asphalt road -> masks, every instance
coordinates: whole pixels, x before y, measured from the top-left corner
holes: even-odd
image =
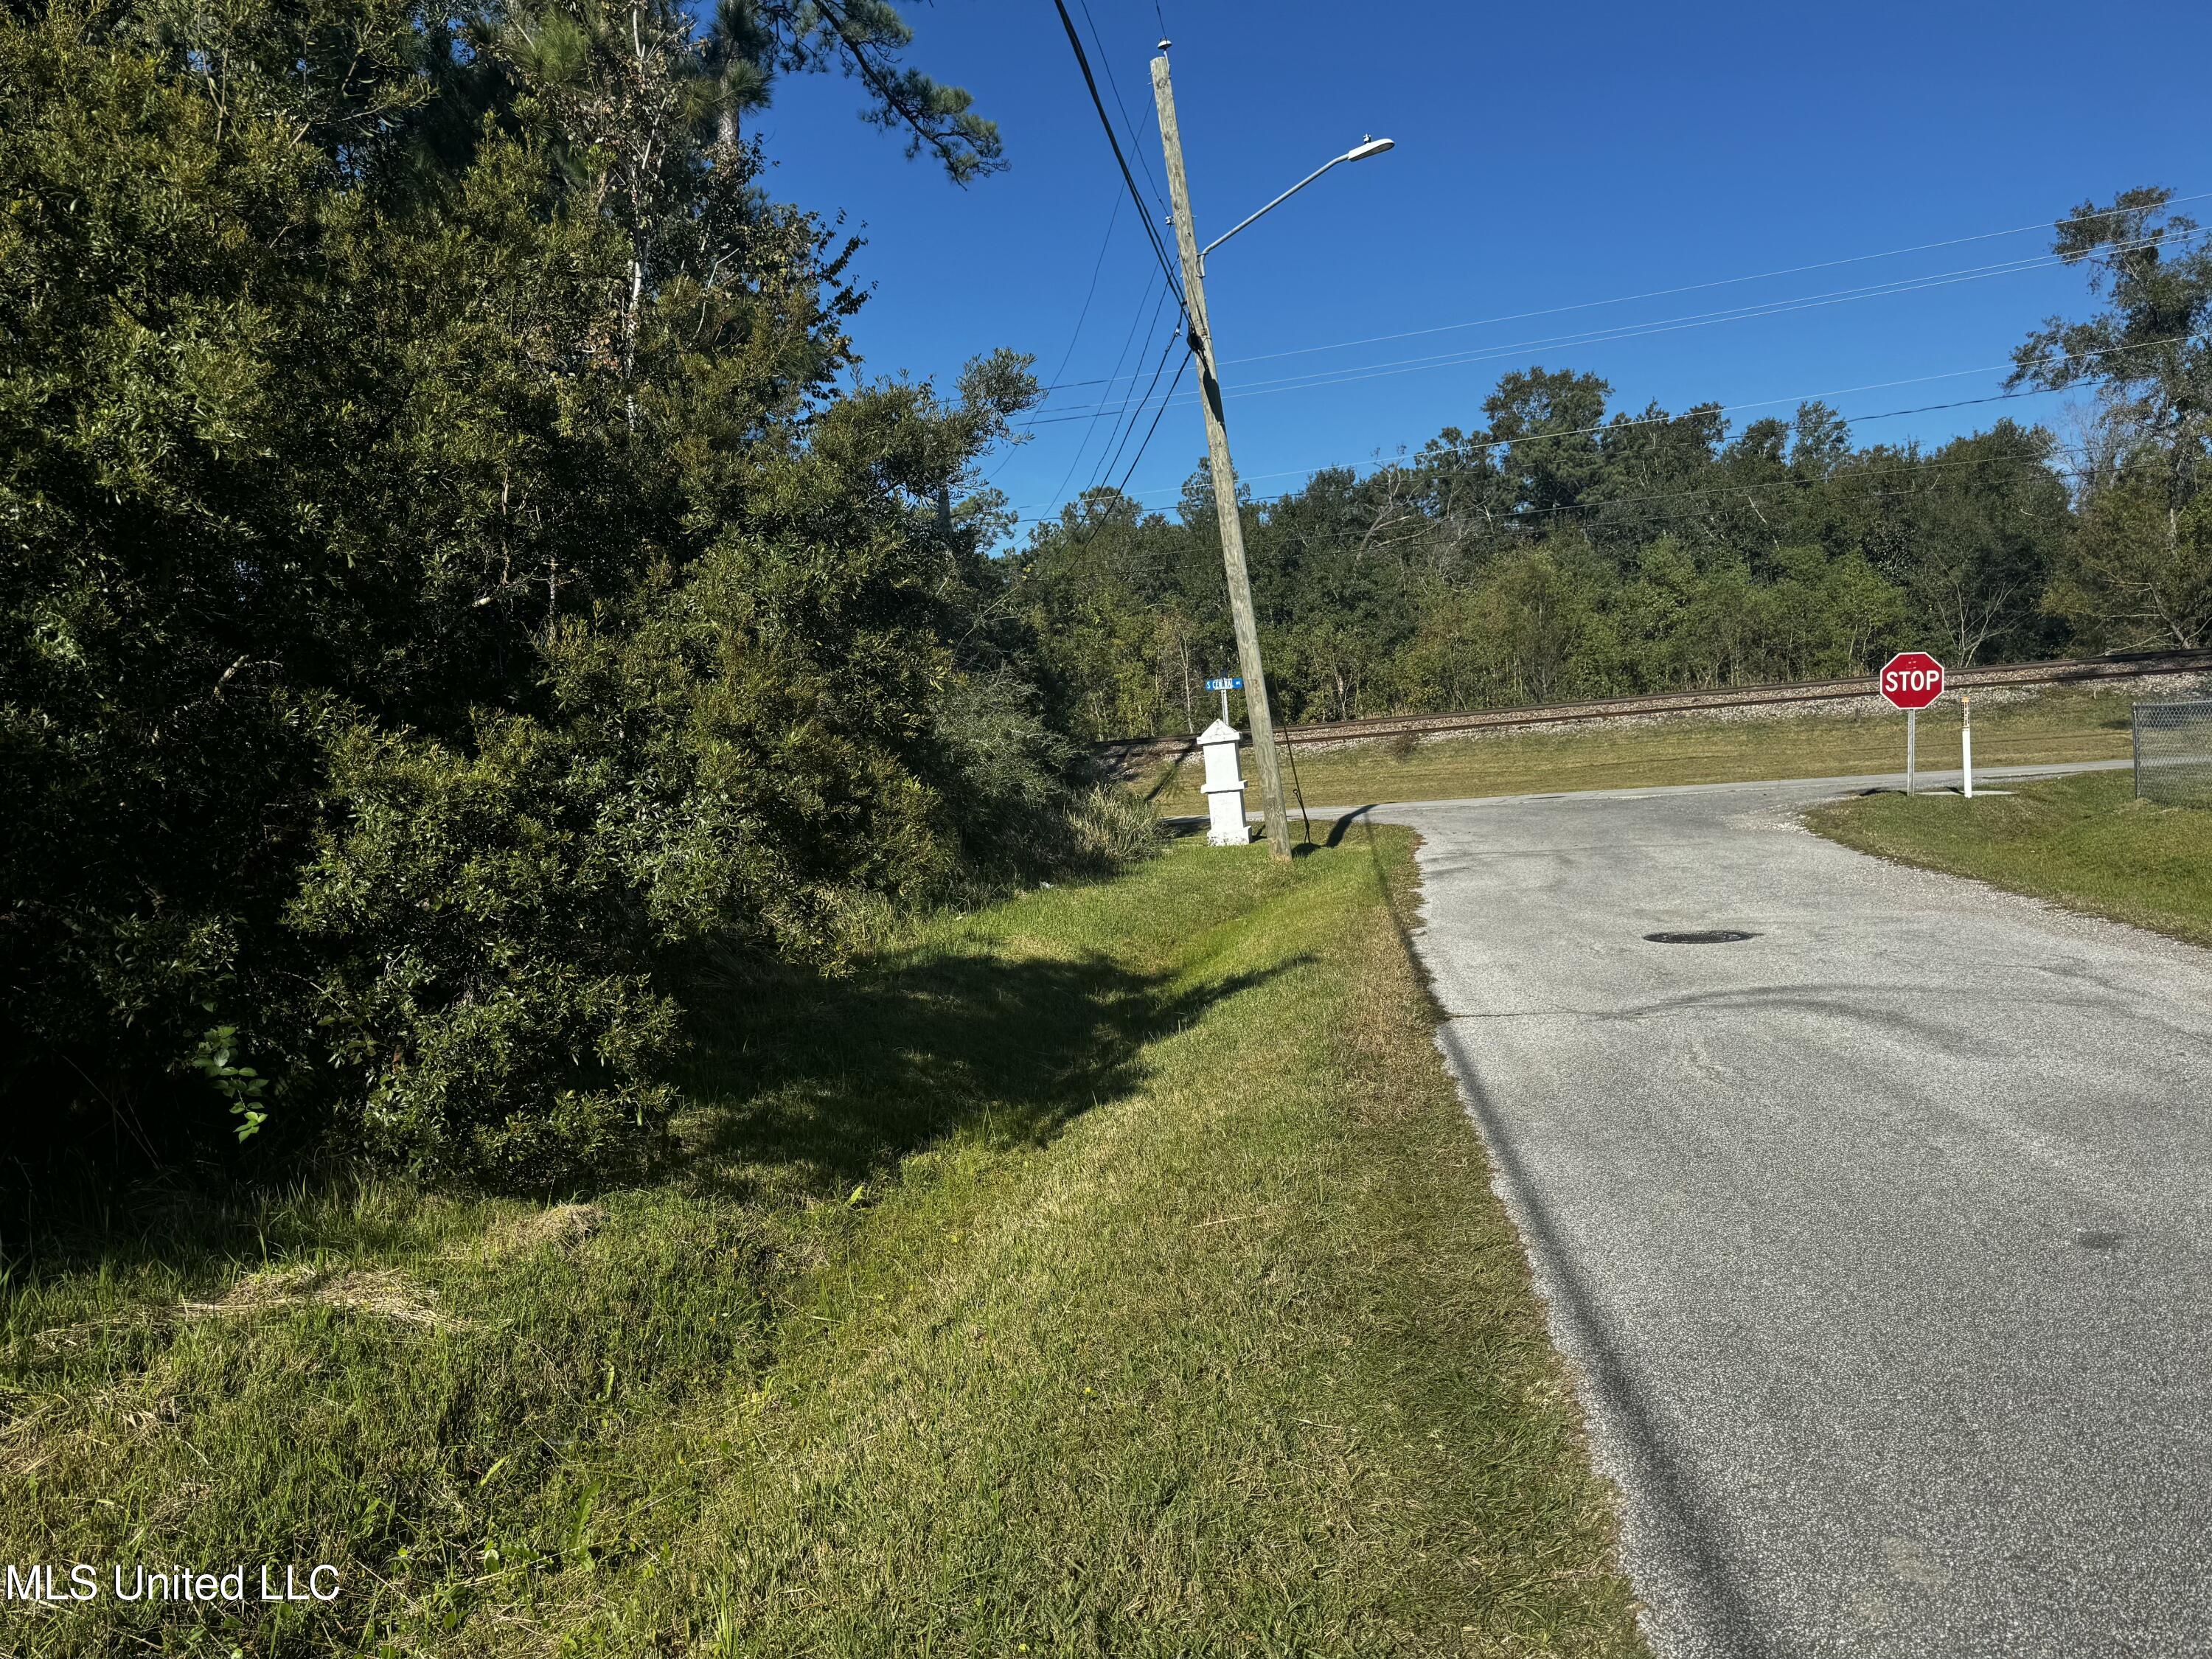
[[[1837,788],[1820,781],[1401,805],[1377,811],[1424,832],[1425,914],[1416,939],[1449,1018],[1442,1039],[1482,1128],[1591,1416],[1595,1451],[1624,1493],[1626,1556],[1661,1656],[2171,1656],[2212,1653],[2212,954],[1842,849],[1797,827],[1797,810]],[[1648,944],[1646,933],[1713,928],[1754,933],[1741,944]]]

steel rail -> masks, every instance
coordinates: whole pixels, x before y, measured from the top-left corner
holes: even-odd
[[[1579,722],[1627,716],[1698,712],[1877,696],[1873,675],[1844,679],[1640,694],[1576,702],[1430,714],[1390,715],[1277,727],[1288,745],[1310,748],[1412,735],[1423,737],[1513,727]],[[2212,649],[2130,653],[2020,665],[1986,665],[1948,671],[1946,688],[1972,689],[2124,679],[2162,673],[2212,671]],[[1092,757],[1111,772],[1126,775],[1141,765],[1179,762],[1197,753],[1194,738],[1176,735],[1111,740],[1092,744]]]

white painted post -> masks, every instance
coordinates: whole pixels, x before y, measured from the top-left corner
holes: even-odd
[[[1962,694],[1961,702],[1964,716],[1962,726],[1962,760],[1963,793],[1966,799],[1972,799],[1973,793],[1972,765],[1971,697]]]
[[[1218,720],[1200,735],[1198,741],[1203,756],[1205,780],[1201,789],[1207,800],[1209,817],[1208,844],[1218,847],[1249,845],[1250,838],[1243,800],[1245,784],[1242,777],[1238,753],[1241,733],[1224,720]]]
[[[1907,746],[1905,793],[1909,797],[1915,793],[1916,750],[1917,744],[1917,710],[1908,710]]]

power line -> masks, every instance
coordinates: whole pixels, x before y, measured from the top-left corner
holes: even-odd
[[[2017,364],[2007,362],[1860,385],[1851,387],[1724,404],[1699,405],[1679,414],[1638,416],[1616,416],[1604,422],[1580,428],[1526,434],[1510,439],[1484,440],[1474,447],[1484,447],[1621,432],[1642,426],[1670,424],[1694,413],[1729,414],[1747,410],[1824,400],[1827,398],[2014,368]],[[2054,393],[2068,388],[2031,388],[2026,390],[1843,417],[1849,422],[1860,422]],[[2110,356],[2181,343],[2203,343],[2212,336],[2184,334],[2124,345],[2053,356],[2041,361],[2056,363]],[[1362,466],[1370,462],[1324,463],[1268,473],[1243,475],[1241,483],[1263,478],[1305,476],[1338,465]],[[1138,493],[1139,496],[1160,494],[1179,486],[1165,485]],[[1030,516],[1018,522],[1046,522],[1049,520]]]
[[[1893,296],[2055,266],[2063,262],[2055,256],[2034,256],[2029,258],[1754,305],[1571,334],[1535,337],[1480,349],[1344,368],[1243,384],[1224,396],[1244,397],[1326,387],[1432,368],[1463,366],[1531,350],[1604,343],[1739,321],[1753,320],[1853,302],[1858,300]],[[1026,424],[1030,427],[1079,418],[1088,404],[1065,405],[1066,413],[1040,416]],[[2166,240],[2168,243],[2212,235],[2209,228]],[[2147,240],[2117,245],[2123,252],[2148,244]]]
[[[1137,397],[1133,382],[1117,409],[1086,489],[1093,488],[1108,474],[1141,416],[1145,402]],[[1135,357],[1139,365],[1151,352],[1157,333],[1161,307],[1158,303]],[[1171,352],[1178,338],[1174,319],[1170,319],[1167,350]],[[1158,371],[1156,368],[1153,382],[1146,389],[1145,398],[1149,398],[1152,386],[1157,385]]]
[[[1223,367],[1400,340],[1674,295],[1883,259],[2075,224],[2141,210],[2117,209],[2087,216],[1942,240],[1905,247],[1561,306],[1503,314],[1493,317],[1224,360]],[[2212,191],[2171,198],[2166,205],[2212,199]],[[2130,246],[2154,240],[2147,237]],[[1079,381],[1068,386],[1096,384]],[[2059,264],[2056,256],[2045,256]]]
[[[1169,398],[1164,398],[1159,407],[1155,412],[1152,422],[1116,488],[1117,492],[1125,494],[1127,483],[1147,449],[1172,398],[1173,392],[1189,367],[1192,359],[1187,355],[1178,366],[1176,379],[1170,382]]]
[[[1071,359],[1079,339],[1092,300],[1095,295],[1106,255],[1109,249],[1114,231],[1117,225],[1121,196],[1117,192],[1112,198],[1109,224],[1100,246],[1090,281],[1075,325],[1060,366],[1054,372],[1055,380]]]
[[[1151,383],[1147,385],[1144,396],[1137,404],[1137,416],[1130,421],[1128,432],[1122,436],[1121,447],[1125,447],[1135,430],[1136,418],[1140,418],[1144,408],[1150,400],[1169,359],[1178,345],[1185,343],[1180,336],[1171,332],[1166,346],[1155,367]],[[1118,446],[1110,458],[1107,459],[1098,476],[1100,479],[1109,474],[1120,458],[1121,448]],[[1173,401],[1174,388],[1171,385],[1168,397],[1163,398],[1158,411],[1155,414],[1152,429],[1156,429],[1160,417]],[[1179,369],[1177,382],[1182,379]],[[1151,434],[1147,431],[1147,444]]]
[[[2035,389],[1919,405],[1909,408],[1839,416],[1849,426],[1880,420],[2051,394],[2057,389]],[[1647,422],[1624,422],[1616,426],[1584,428],[1562,432],[1528,434],[1516,438],[1473,446],[1478,447],[1503,447],[1615,430]],[[1395,462],[1369,462],[1337,463],[1300,471],[1309,478],[1316,473],[1340,469],[1354,471],[1374,465],[1387,471],[1398,465]],[[1297,488],[1269,496],[1254,498],[1254,504],[1278,502],[1301,493]],[[1580,510],[1606,505],[1608,503],[1576,503],[1573,510]],[[1016,522],[1049,523],[1050,518],[1022,518]],[[1759,405],[1738,404],[1715,409],[1715,412]],[[1164,486],[1139,495],[1160,494],[1175,486]],[[1262,477],[1292,476],[1288,471],[1252,476]],[[1570,509],[1513,509],[1516,514],[1528,511],[1549,511]],[[1668,416],[1668,423],[1683,416]],[[1791,401],[1776,398],[1775,403]]]
[[[1142,223],[1170,292],[1181,307],[1182,301],[1176,274],[1150,210],[1137,186],[1100,95],[1087,56],[1063,0],[1053,0],[1094,106],[1130,196],[1137,206]]]
[[[1499,345],[1341,367],[1243,384],[1239,391],[1310,381],[1318,383],[1367,370],[1411,365],[1442,365],[1495,354],[1559,345],[1592,343],[1711,322],[1753,319],[1792,310],[1869,298],[2051,267],[2059,263],[2055,256],[2038,255],[2026,258],[1812,295],[1775,299],[1748,305],[1546,337],[1534,337]],[[1048,385],[1045,391],[1113,384],[1109,379]],[[1079,410],[1090,405],[1076,404],[1061,408]],[[1272,356],[1298,355],[1286,351]]]
[[[1129,478],[1148,449],[1170,399],[1164,398],[1154,414],[1152,421],[1130,463],[1115,488],[1115,494],[1126,496],[1126,488]],[[1177,367],[1176,377],[1170,384],[1170,397],[1193,360],[1188,353]],[[1087,542],[1091,534],[1094,533],[1095,526],[1078,525],[1079,542]],[[1087,490],[1084,493],[1087,495],[1091,492]]]
[[[1079,0],[1106,74],[1118,108],[1148,185],[1152,189],[1155,207],[1158,204],[1162,191],[1158,180],[1151,173],[1148,159],[1139,142],[1139,135],[1138,126],[1127,110],[1118,87],[1118,80],[1112,68],[1112,55],[1107,49],[1088,7],[1088,0]]]
[[[1847,488],[1863,480],[1971,467],[2012,466],[2034,469],[2055,479],[2080,479],[2092,475],[2092,469],[2080,465],[2057,465],[2043,457],[2023,455],[1966,457],[1952,461],[1924,460],[1879,467],[1841,469],[1818,481],[1796,477],[1535,507],[1512,507],[1498,510],[1495,517],[1518,520],[1603,512],[1617,507],[1696,500],[1723,499],[1782,489],[1803,489],[1818,483]],[[1304,532],[1267,525],[1265,544],[1309,547],[1341,539],[1349,532]],[[1883,500],[1918,493],[1911,489],[1851,490],[1846,501]],[[2053,443],[2050,454],[2085,455],[2088,452],[2082,447]],[[1160,555],[1133,559],[1132,568],[1147,570],[1159,568]],[[1280,504],[1287,496],[1276,496],[1253,502],[1254,507]],[[1653,515],[1648,511],[1640,516],[1647,522]]]
[[[1094,265],[1090,282],[1062,359],[1054,373],[1055,381],[1070,362],[1080,338],[1118,221],[1119,206],[1122,198],[1119,191],[1110,195],[1109,219]],[[1018,449],[1010,445],[1005,456],[985,480],[992,483],[1012,461]]]
[[[1096,429],[1097,423],[1105,412],[1103,406],[1089,417],[1091,422],[1054,494],[1055,501],[1063,497]],[[1149,351],[1151,341],[1157,330],[1158,317],[1169,295],[1163,290],[1155,297],[1150,319],[1146,325],[1146,351]],[[1139,319],[1145,317],[1140,297],[1139,307],[1115,362],[1117,374],[1121,362],[1126,360],[1137,337]],[[1120,418],[1117,413],[1115,428],[1119,427]]]

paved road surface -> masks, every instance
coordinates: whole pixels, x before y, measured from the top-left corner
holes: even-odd
[[[1625,1489],[1627,1558],[1662,1656],[2170,1656],[2212,1652],[2212,953],[1848,852],[1796,828],[1796,810],[1833,789],[1817,782],[1395,806],[1377,812],[1425,833],[1425,924],[1418,939],[1450,1019],[1444,1032],[1589,1407],[1599,1461]],[[1647,932],[1719,927],[1754,933],[1747,943],[1671,946],[1644,942]]]

